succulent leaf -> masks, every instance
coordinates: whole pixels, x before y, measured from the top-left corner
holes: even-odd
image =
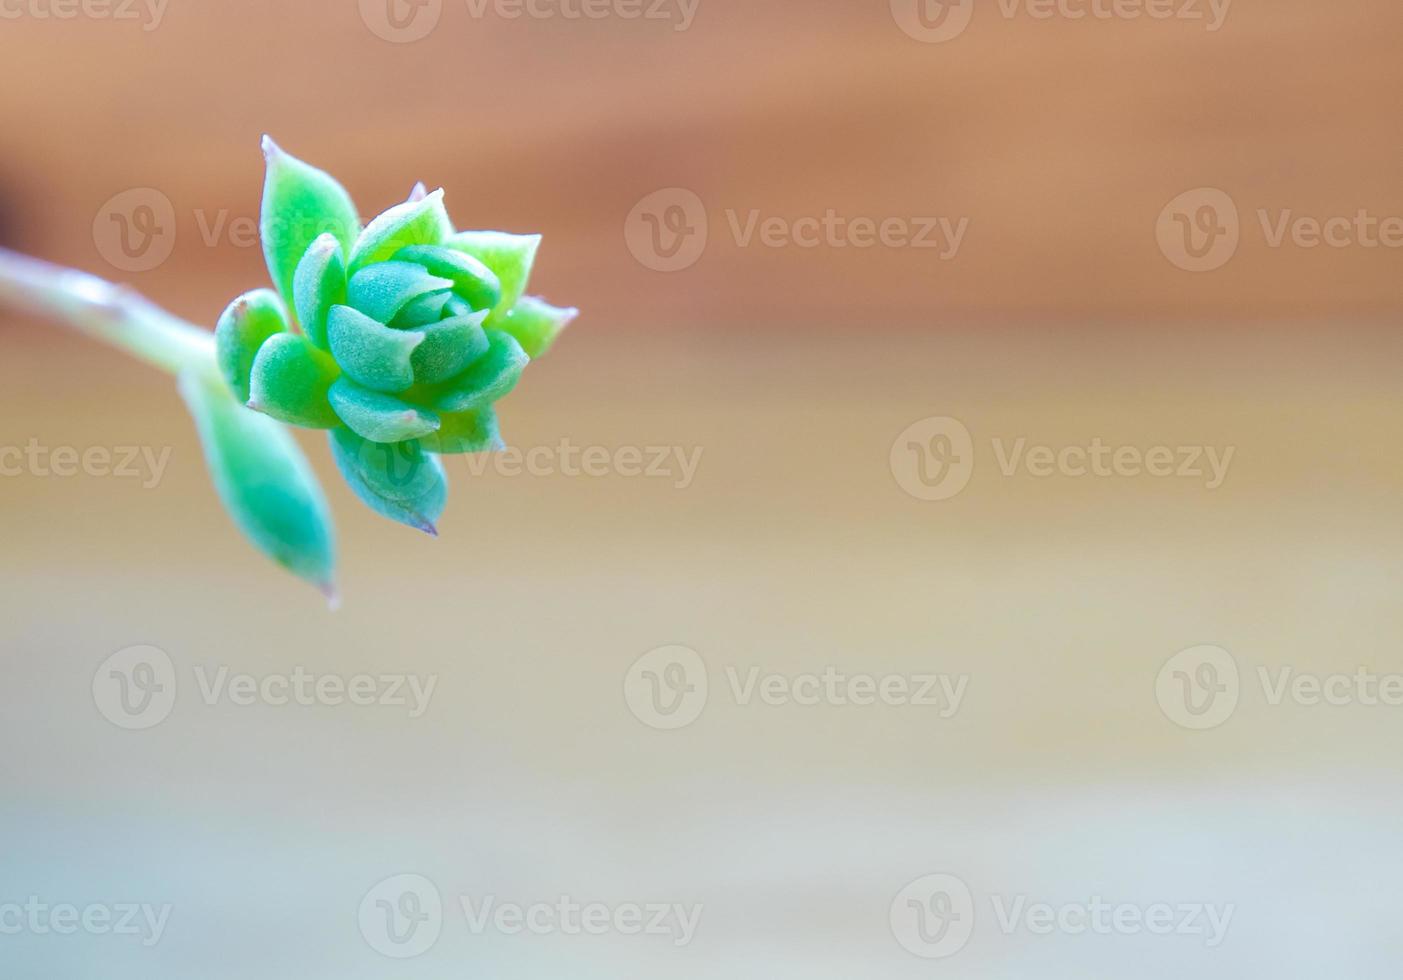
[[[489,314],[485,311],[445,319],[421,328],[425,341],[412,353],[411,360],[416,383],[430,385],[439,384],[457,376],[489,351],[490,344],[482,323]]]
[[[502,288],[500,280],[485,264],[467,253],[444,247],[428,246],[411,246],[401,250],[394,256],[395,260],[417,263],[433,275],[452,280],[454,293],[470,305],[471,309],[477,311],[492,311],[502,300]]]
[[[277,294],[267,289],[259,289],[243,295],[234,300],[220,317],[215,330],[216,361],[220,373],[236,395],[240,404],[247,402],[250,392],[250,378],[256,355],[266,340],[287,329],[286,311]]]
[[[347,428],[339,428],[330,433],[330,441],[336,463],[343,477],[361,500],[374,511],[391,519],[431,534],[437,534],[435,525],[446,505],[447,483],[443,468],[437,457],[427,452],[419,442],[379,443],[366,440]]]
[[[324,233],[330,233],[349,251],[361,226],[356,208],[344,188],[330,175],[299,160],[282,150],[270,138],[264,137],[264,150],[267,166],[260,225],[264,255],[273,281],[284,300],[294,302],[296,269],[312,243]]]
[[[347,304],[375,320],[388,325],[406,305],[433,293],[446,293],[454,287],[451,280],[430,275],[423,266],[409,262],[385,261],[362,268],[351,277],[347,293]]]
[[[329,389],[342,373],[332,357],[317,348],[303,334],[283,333],[267,339],[256,357],[251,376],[249,407],[286,423],[309,428],[332,428],[342,423],[328,401]]]
[[[524,293],[541,240],[541,235],[518,235],[501,232],[482,231],[456,233],[443,244],[478,259],[496,275],[501,285],[501,296],[486,324],[489,328],[497,326]]]
[[[219,375],[199,369],[184,372],[179,379],[179,389],[197,425],[211,477],[224,506],[245,536],[259,549],[285,568],[334,597],[335,536],[324,494],[302,452],[285,428],[274,420],[242,408]]]
[[[435,411],[442,413],[458,413],[474,410],[496,402],[512,391],[530,360],[517,340],[509,334],[497,330],[487,329],[488,351],[462,374],[446,383],[432,400],[431,404]]]
[[[500,323],[500,329],[514,336],[532,359],[538,358],[548,351],[557,337],[578,315],[578,309],[556,307],[537,297],[526,296],[522,298]]]
[[[440,416],[441,424],[437,432],[421,440],[423,447],[429,452],[441,454],[466,454],[500,450],[504,445],[500,437],[497,417],[492,407],[488,406],[477,410]]]
[[[349,379],[342,377],[330,386],[329,397],[331,406],[346,426],[363,438],[380,443],[392,443],[419,438],[435,432],[440,424],[438,416],[395,397],[359,386]]]
[[[345,374],[363,386],[376,391],[395,393],[407,390],[414,382],[412,354],[425,338],[424,333],[393,329],[347,306],[336,306],[331,309],[328,319],[328,338],[330,350]]]
[[[437,245],[442,243],[451,226],[443,202],[443,190],[436,190],[420,200],[413,200],[394,206],[373,220],[362,232],[351,250],[348,266],[352,275],[369,264],[386,261],[402,248],[415,245]]]
[[[443,319],[448,311],[448,304],[454,301],[454,293],[446,291],[438,291],[421,296],[405,305],[388,324],[397,329],[418,329]]]
[[[326,322],[331,306],[346,304],[347,278],[340,242],[329,232],[315,240],[298,264],[295,274],[293,287],[294,305],[299,322],[309,339],[318,347],[327,349]]]

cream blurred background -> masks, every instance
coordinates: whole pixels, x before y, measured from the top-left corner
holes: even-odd
[[[345,603],[336,614],[242,543],[212,494],[191,425],[169,379],[52,325],[0,314],[0,447],[140,447],[168,461],[159,478],[0,476],[4,706],[0,716],[0,977],[9,978],[519,978],[1396,976],[1402,846],[1396,836],[1401,706],[1271,694],[1282,676],[1396,678],[1400,614],[1398,249],[1360,239],[1355,217],[1400,217],[1399,8],[1381,3],[1234,2],[1215,32],[1204,21],[1041,17],[980,0],[958,37],[917,40],[914,6],[701,0],[684,31],[672,20],[475,15],[465,0],[395,10],[420,41],[386,40],[387,8],[344,0],[220,3],[172,0],[159,18],[44,18],[28,0],[0,6],[0,243],[124,282],[198,323],[265,278],[260,251],[238,232],[258,213],[261,132],[341,177],[368,214],[399,200],[417,178],[442,187],[460,224],[545,233],[534,288],[585,313],[501,408],[509,443],[701,452],[691,477],[527,475],[451,462],[452,499],[437,542],[374,518],[338,480],[317,434],[302,434],[339,521]],[[694,937],[474,932],[458,901],[553,905],[564,895],[617,909],[661,903],[701,909]],[[299,669],[318,675],[407,675],[436,685],[422,717],[396,706],[205,703],[200,682],[218,674],[285,675]],[[1001,457],[1022,438],[1025,446],[1232,449],[1224,478],[1005,474]],[[958,250],[741,244],[735,222],[824,217],[968,221]],[[964,692],[952,705],[767,704],[733,689],[754,671],[793,679],[833,669],[848,676],[943,677]],[[1169,935],[1002,921],[1010,908],[1084,906],[1099,900],[1140,916],[1157,904],[1231,910],[1219,942],[1185,927]],[[161,939],[12,928],[31,895],[46,904],[170,906]],[[143,731],[118,727],[109,657],[148,644],[169,657],[171,685]],[[379,898],[406,912],[400,875],[423,876],[444,903],[438,940],[414,959],[388,958]],[[164,199],[172,210],[141,255],[114,252],[112,209]],[[1350,222],[1339,247],[1269,242],[1285,213]],[[682,716],[661,715],[645,684],[677,677],[650,650],[692,649]],[[969,433],[934,488],[916,475],[930,433]],[[674,273],[646,233],[676,206],[691,229]],[[1175,239],[1181,216],[1212,239]],[[1203,687],[1176,701],[1178,673]]]

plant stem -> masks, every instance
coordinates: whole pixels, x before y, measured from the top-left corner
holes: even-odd
[[[147,363],[175,375],[191,365],[213,363],[214,335],[160,308],[130,288],[114,284],[95,276],[0,249],[0,303],[53,319],[122,350]]]

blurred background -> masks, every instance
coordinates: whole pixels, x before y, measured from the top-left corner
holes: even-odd
[[[450,460],[452,499],[436,542],[370,515],[335,475],[323,437],[300,433],[338,518],[344,603],[337,613],[245,545],[212,494],[192,426],[169,378],[58,326],[0,311],[0,670],[0,974],[8,979],[714,977],[1394,977],[1400,951],[1397,749],[1403,729],[1399,405],[1403,7],[1369,0],[971,2],[714,0],[2,0],[0,21],[0,245],[127,283],[182,316],[210,326],[232,296],[267,282],[256,234],[264,134],[342,179],[367,217],[402,199],[417,179],[442,188],[458,225],[544,234],[532,290],[584,313],[500,409],[507,441],[535,464]],[[279,703],[297,676],[326,680],[320,694]],[[335,696],[360,677],[375,704]]]

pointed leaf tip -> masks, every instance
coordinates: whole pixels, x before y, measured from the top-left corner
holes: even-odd
[[[294,439],[280,423],[241,407],[222,378],[214,370],[194,367],[180,375],[179,388],[199,432],[208,468],[219,497],[237,526],[256,548],[288,570],[321,589],[334,580],[335,537],[327,504],[312,469]]]

